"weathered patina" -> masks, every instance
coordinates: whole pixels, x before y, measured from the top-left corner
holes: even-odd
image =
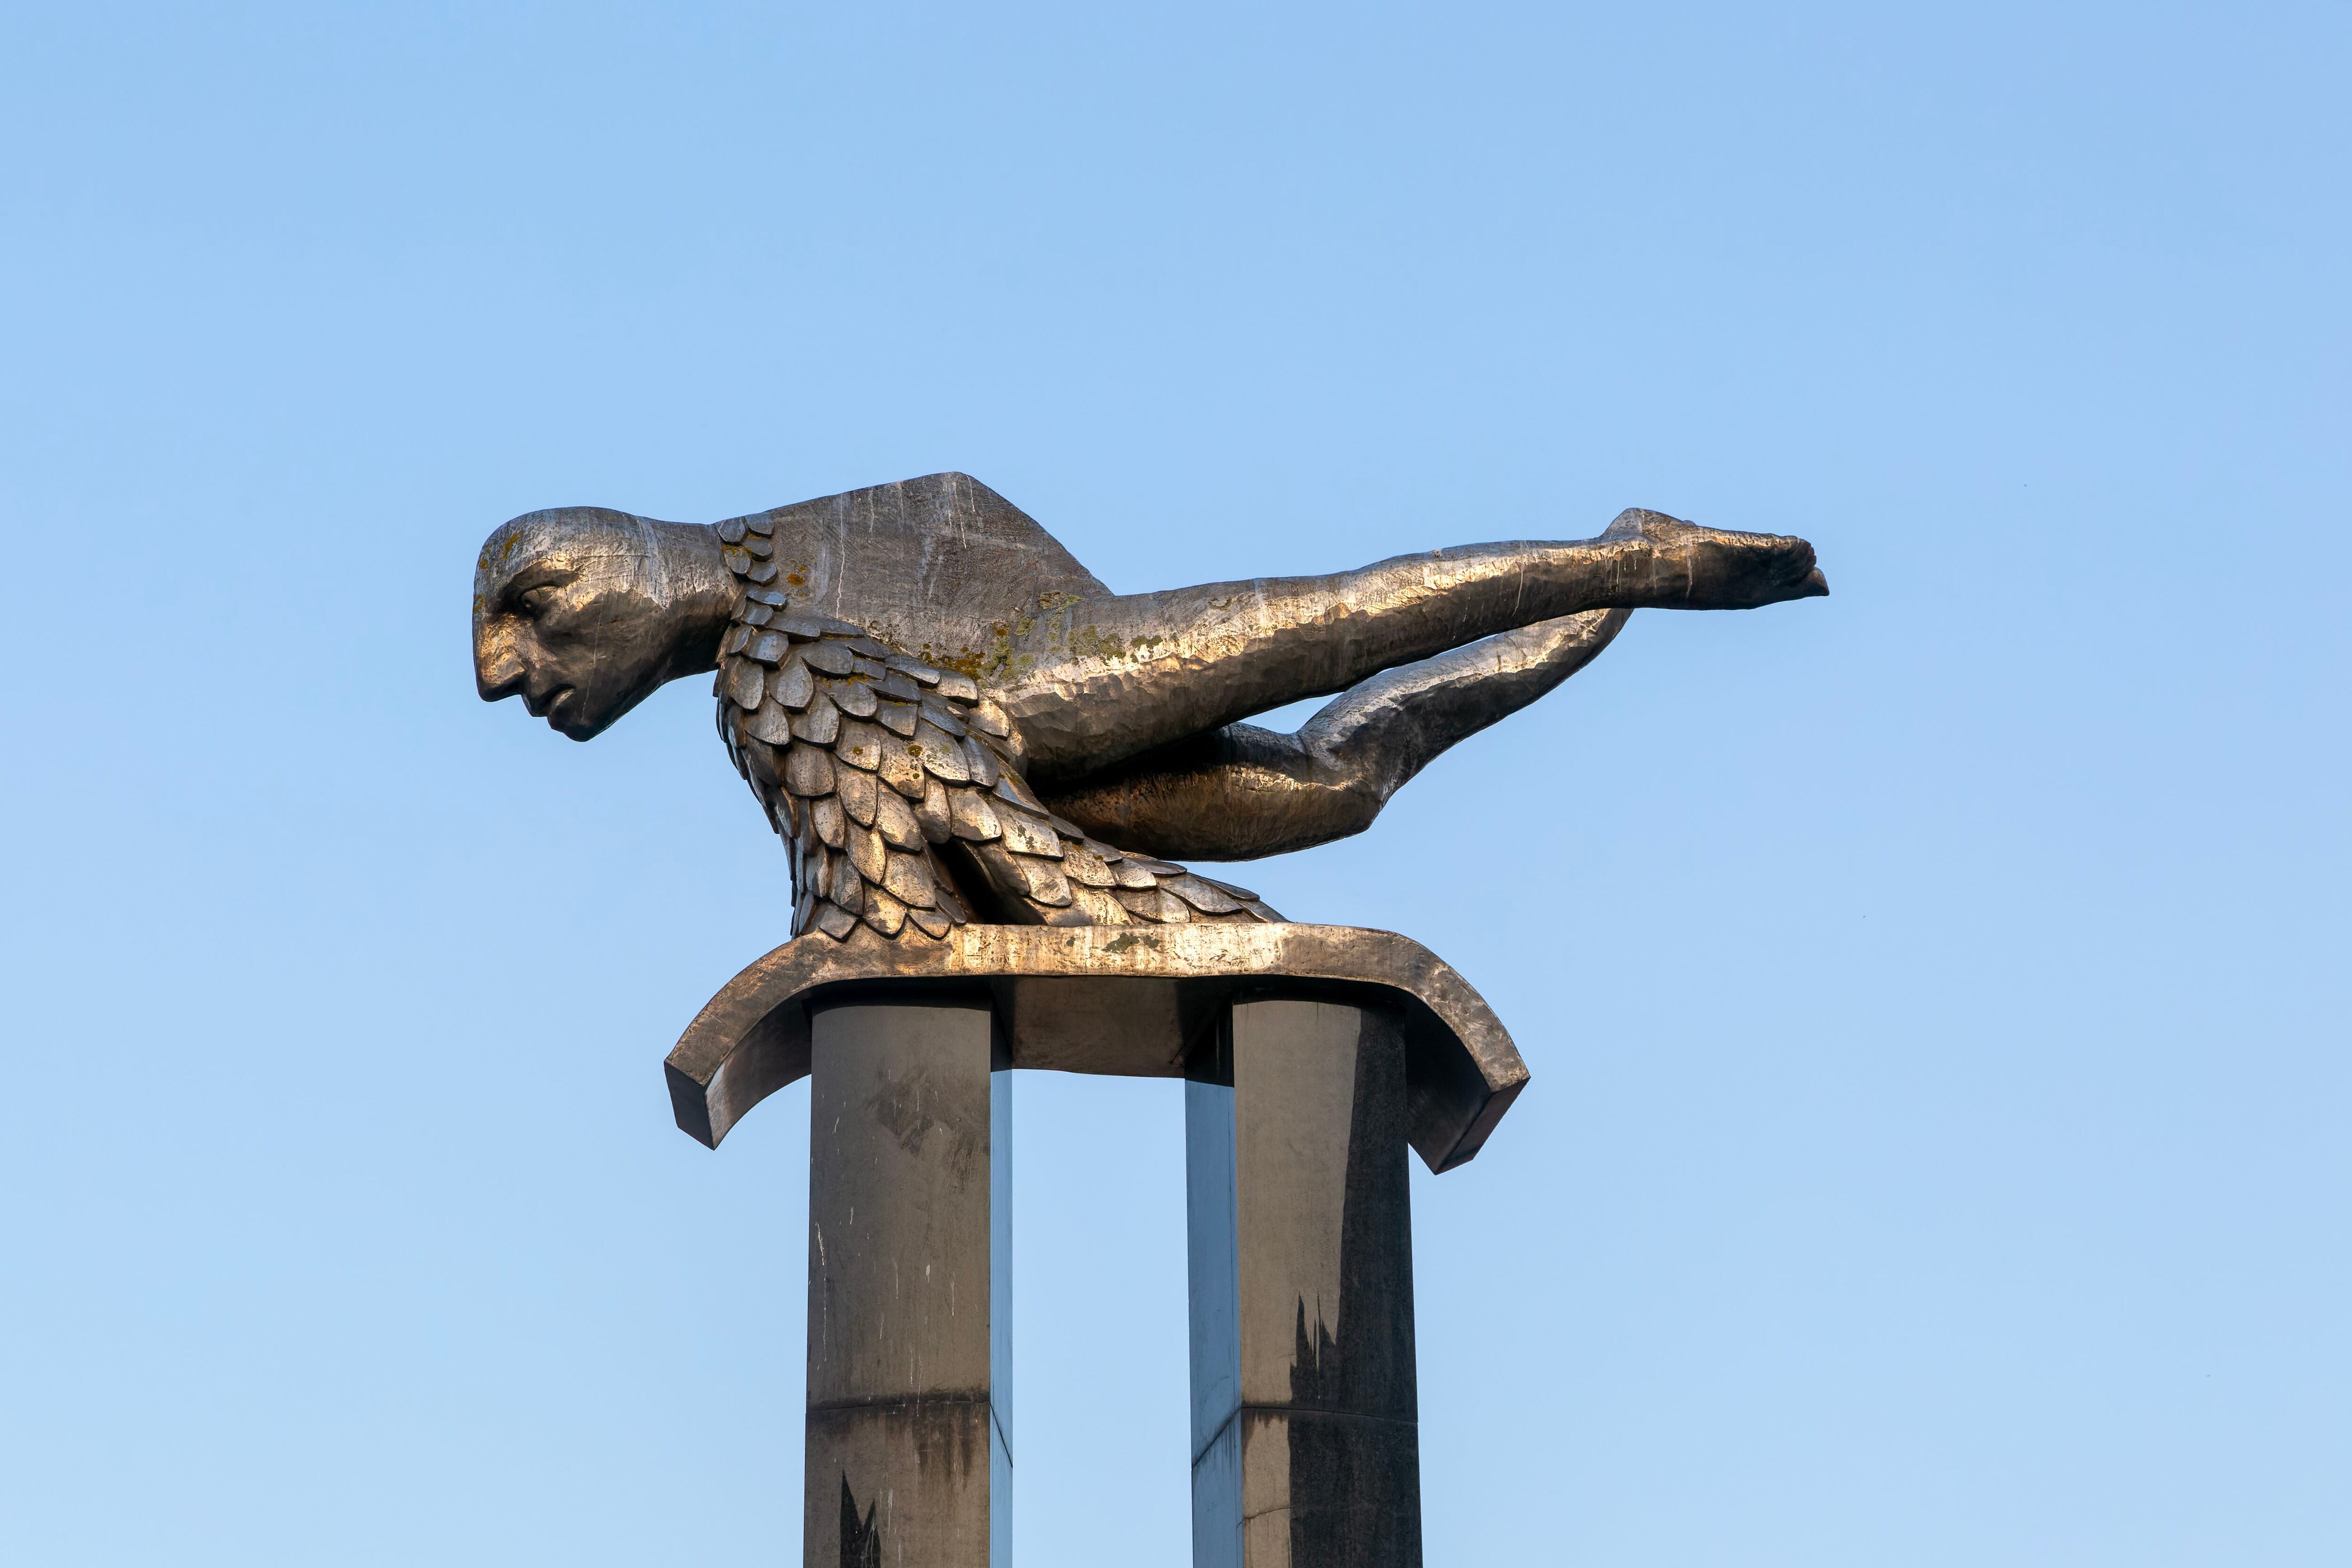
[[[590,740],[667,679],[716,669],[719,736],[786,845],[791,931],[845,940],[855,929],[915,946],[969,924],[1165,926],[1278,920],[1248,890],[1190,872],[1162,857],[1239,859],[1297,849],[1362,830],[1400,786],[1444,749],[1540,696],[1592,658],[1636,607],[1744,608],[1827,592],[1804,540],[1708,529],[1653,512],[1627,510],[1595,540],[1475,544],[1323,576],[1250,580],[1139,595],[1114,595],[1036,523],[970,477],[947,473],[697,526],[585,507],[531,513],[500,527],[481,552],[473,599],[477,683],[487,700],[513,695],[569,737]],[[1296,734],[1276,734],[1245,721],[1270,708],[1339,693]]]

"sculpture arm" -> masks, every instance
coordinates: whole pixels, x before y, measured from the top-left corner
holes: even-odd
[[[1238,723],[1155,751],[1046,798],[1053,809],[1102,840],[1152,855],[1213,860],[1250,859],[1303,848],[1364,831],[1397,790],[1447,748],[1547,694],[1594,658],[1625,624],[1630,610],[1591,611],[1537,624],[1381,674],[1346,691],[1292,735]]]
[[[1022,732],[1033,784],[1077,779],[1126,759],[1300,699],[1343,690],[1371,676],[1504,631],[1591,610],[1643,607],[1743,608],[1828,592],[1803,540],[1706,529],[1653,512],[1626,511],[1600,538],[1578,542],[1499,542],[1400,557],[1349,573],[1211,584],[1161,593],[1074,600],[1009,629],[987,674]]]

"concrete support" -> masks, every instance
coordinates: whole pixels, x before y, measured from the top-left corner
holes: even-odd
[[[1186,1082],[1195,1568],[1416,1568],[1422,1563],[1409,1205],[1405,1041],[1395,1016],[1377,1008],[1308,1000],[1237,1003],[1221,1023],[1215,1048]]]
[[[997,1068],[991,1012],[986,1004],[836,1005],[813,1017],[807,1415],[803,1539],[807,1568],[1007,1568],[1011,1559],[1010,1357],[1010,1073]]]

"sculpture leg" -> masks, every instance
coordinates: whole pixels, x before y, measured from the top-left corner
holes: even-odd
[[[1419,1568],[1421,1552],[1403,1037],[1391,1016],[1376,1008],[1312,1001],[1255,1001],[1233,1005],[1213,1058],[1186,1085],[1195,1568]]]
[[[984,1004],[940,1005],[853,1005],[820,1012],[812,1022],[812,1121],[804,1563],[812,1568],[1004,1568],[1010,1560],[1009,1072],[992,1070],[992,1016]]]
[[[1627,511],[1599,539],[1569,542],[1516,542],[1436,551],[1324,576],[1230,582],[1157,593],[1073,601],[1006,630],[1006,641],[986,674],[1023,732],[1032,784],[1068,781],[1147,751],[1306,697],[1339,692],[1377,673],[1539,621],[1609,607],[1740,608],[1827,593],[1810,544],[1800,539],[1706,529],[1653,512]]]
[[[1633,612],[1591,611],[1521,628],[1375,676],[1336,698],[1293,735],[1238,723],[1143,755],[1045,796],[1054,810],[1096,837],[1127,849],[1179,859],[1241,860],[1304,848],[1366,830],[1393,794],[1445,749],[1549,693],[1600,654]]]

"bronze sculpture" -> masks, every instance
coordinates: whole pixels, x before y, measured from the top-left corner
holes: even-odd
[[[1744,608],[1828,592],[1804,540],[1706,529],[1654,512],[1629,510],[1591,542],[1498,543],[1408,556],[1328,577],[1254,580],[1144,595],[1114,595],[1037,524],[969,477],[949,473],[696,527],[584,507],[526,514],[493,532],[478,561],[472,616],[478,687],[486,700],[520,694],[530,710],[576,741],[593,738],[667,680],[717,668],[720,736],[791,852],[794,933],[935,942],[961,924],[1162,924],[1279,919],[1248,890],[1191,873],[1162,856],[1234,860],[1288,851],[1362,830],[1401,784],[1447,746],[1536,699],[1591,660],[1637,607]],[[1275,735],[1244,721],[1291,700],[1339,694],[1296,735]]]
[[[1284,921],[1250,892],[1160,858],[1255,858],[1362,831],[1401,785],[1446,747],[1543,695],[1597,655],[1636,607],[1739,608],[1827,592],[1807,543],[1629,511],[1591,542],[1486,545],[1396,559],[1352,573],[1114,595],[1032,520],[971,479],[948,473],[696,527],[588,508],[529,514],[494,531],[478,563],[472,631],[479,694],[514,696],[567,736],[590,740],[667,679],[716,669],[719,735],[790,851],[793,938],[750,964],[705,1005],[665,1063],[678,1126],[709,1146],[782,1084],[812,1079],[805,1563],[1003,1566],[1011,1551],[1009,1068],[1030,1068],[1184,1079],[1195,1568],[1417,1568],[1422,1560],[1407,1146],[1441,1173],[1471,1160],[1529,1077],[1507,1033],[1470,984],[1420,944],[1392,933]],[[1297,699],[1338,694],[1294,734],[1244,721]]]

